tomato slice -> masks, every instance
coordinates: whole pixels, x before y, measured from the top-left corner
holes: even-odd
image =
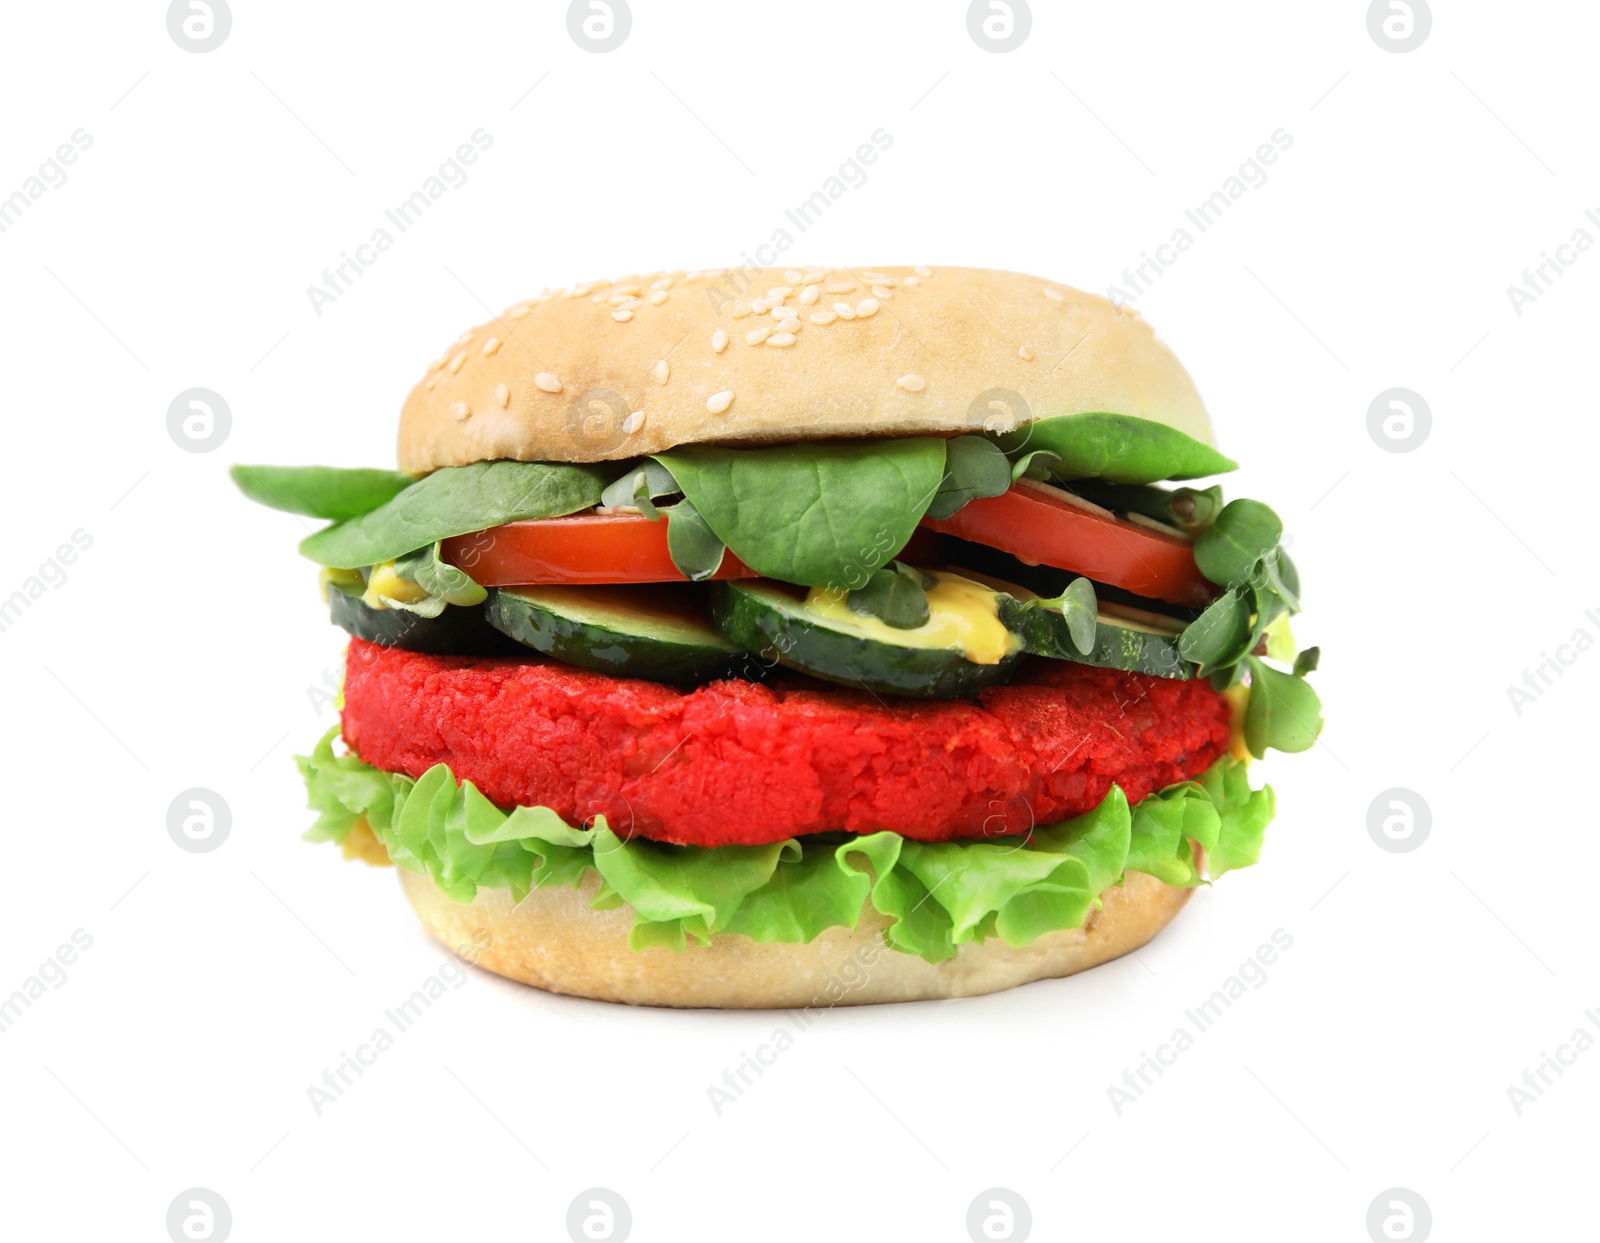
[[[1085,508],[1062,497],[1061,491],[1024,480],[1001,495],[973,500],[946,520],[923,520],[932,530],[996,548],[1027,561],[1072,571],[1143,596],[1188,606],[1205,606],[1219,593],[1217,588],[1202,576],[1195,564],[1191,544],[1179,538]]]
[[[553,584],[619,584],[687,581],[671,560],[667,542],[667,520],[652,521],[637,513],[584,513],[554,519],[522,521],[443,540],[442,559],[463,570],[483,587]],[[938,537],[919,528],[899,555],[918,564],[937,564]],[[737,579],[759,577],[729,550],[712,579]]]
[[[443,541],[442,559],[463,570],[483,587],[547,584],[613,584],[687,581],[672,562],[668,548],[666,519],[653,521],[638,513],[599,514],[583,513],[559,518],[516,522]],[[756,574],[728,551],[713,579],[755,578]]]

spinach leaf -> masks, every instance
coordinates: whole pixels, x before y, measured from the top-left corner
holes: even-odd
[[[860,586],[906,544],[940,486],[945,466],[945,441],[934,438],[911,438],[877,442],[819,443],[743,450],[695,446],[654,455],[671,472],[698,513],[740,560],[760,574],[803,586]]]
[[[1009,456],[1032,450],[1049,450],[1061,458],[1055,472],[1060,479],[1101,478],[1119,483],[1140,484],[1166,479],[1183,480],[1236,470],[1237,464],[1211,447],[1161,423],[1147,419],[1108,413],[1084,413],[1042,419],[996,438]]]
[[[1247,662],[1250,676],[1249,700],[1245,720],[1245,741],[1252,755],[1260,759],[1268,747],[1287,752],[1305,751],[1314,744],[1323,726],[1321,703],[1315,691],[1303,677],[1275,669],[1258,658],[1250,657]]]
[[[1194,556],[1197,567],[1208,580],[1221,586],[1234,587],[1247,581],[1262,558],[1275,549],[1282,535],[1282,523],[1274,511],[1261,502],[1247,499],[1235,499],[1223,508],[1212,525],[1195,540]]]
[[[972,500],[1001,494],[1008,490],[1012,482],[1012,467],[1005,455],[994,443],[979,435],[966,435],[947,440],[945,469],[938,491],[927,508],[926,516],[936,519],[948,518]]]
[[[487,596],[487,591],[461,570],[444,562],[441,556],[441,542],[437,542],[396,559],[393,566],[396,574],[424,589],[433,597],[441,599],[447,604],[469,606],[483,603]]]
[[[592,507],[600,501],[603,479],[599,468],[583,465],[491,461],[440,469],[414,483],[382,506],[308,536],[300,545],[301,554],[331,568],[354,568],[388,561],[436,541],[517,520],[556,517]]]
[[[668,470],[655,461],[646,459],[607,486],[602,492],[601,503],[612,507],[635,506],[653,522],[659,517],[659,511],[653,502],[656,498],[680,494],[681,490]]]
[[[229,473],[236,485],[246,497],[266,506],[287,512],[338,521],[358,516],[379,507],[410,486],[415,480],[401,472],[375,469],[349,469],[315,466],[293,467],[234,465]]]
[[[898,629],[914,629],[927,623],[931,615],[925,591],[936,585],[937,580],[902,562],[894,561],[887,567],[875,571],[866,584],[849,592],[846,601],[852,611],[877,618],[889,626]]]
[[[686,499],[660,511],[667,519],[667,538],[669,554],[676,568],[692,581],[704,581],[719,570],[726,548],[690,501]]]

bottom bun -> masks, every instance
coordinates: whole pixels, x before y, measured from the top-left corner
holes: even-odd
[[[692,946],[682,953],[660,948],[631,951],[626,942],[634,917],[626,907],[596,912],[588,906],[600,882],[591,871],[580,888],[536,889],[517,905],[506,890],[482,889],[470,904],[457,904],[425,876],[398,868],[404,890],[427,930],[454,953],[498,975],[553,992],[637,1005],[747,1009],[802,1008],[967,997],[999,991],[1037,980],[1067,976],[1114,959],[1145,945],[1173,919],[1192,893],[1134,871],[1102,896],[1103,908],[1091,912],[1083,928],[1050,933],[1016,949],[997,939],[963,945],[955,958],[936,964],[884,946],[881,933],[891,922],[868,904],[855,929],[832,927],[807,944],[759,943],[739,935],[715,935],[709,947]]]

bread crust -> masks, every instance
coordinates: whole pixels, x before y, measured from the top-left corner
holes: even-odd
[[[886,948],[880,936],[890,921],[867,905],[854,931],[836,926],[807,944],[760,944],[742,936],[716,935],[706,948],[629,950],[626,939],[634,917],[625,907],[597,912],[588,906],[600,883],[592,871],[581,888],[536,889],[517,905],[506,890],[482,889],[471,903],[457,904],[424,876],[398,868],[402,887],[427,930],[451,951],[498,975],[556,993],[630,1004],[685,1008],[798,1009],[977,996],[1034,981],[1071,975],[1137,950],[1162,930],[1184,905],[1193,890],[1171,887],[1143,873],[1128,872],[1122,885],[1107,891],[1082,928],[1051,933],[1016,949],[996,939],[961,946],[956,958],[937,964]]]
[[[403,404],[398,441],[399,466],[412,474],[489,459],[580,462],[622,459],[695,443],[753,444],[840,437],[952,435],[984,428],[1003,430],[1036,418],[1087,412],[1109,412],[1154,419],[1210,444],[1211,422],[1187,372],[1135,311],[1039,277],[981,269],[888,266],[652,274],[584,285],[531,299],[462,334],[432,365]]]

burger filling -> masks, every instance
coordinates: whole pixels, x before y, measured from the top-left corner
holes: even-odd
[[[1296,652],[1287,619],[1299,609],[1299,580],[1270,507],[1181,483],[1235,468],[1213,449],[1161,424],[1107,413],[1045,418],[1014,432],[738,448],[696,446],[605,464],[482,462],[414,478],[383,471],[238,466],[234,478],[253,500],[332,522],[300,545],[319,566],[333,620],[351,633],[341,725],[300,762],[318,818],[310,836],[422,872],[460,902],[488,888],[597,884],[594,905],[632,908],[635,946],[683,947],[721,933],[797,942],[856,920],[866,902],[890,918],[890,945],[938,961],[987,936],[1017,945],[1081,923],[1128,869],[1187,886],[1257,860],[1273,797],[1246,779],[1247,757],[1311,747],[1321,727],[1321,707],[1307,680],[1318,651]]]

